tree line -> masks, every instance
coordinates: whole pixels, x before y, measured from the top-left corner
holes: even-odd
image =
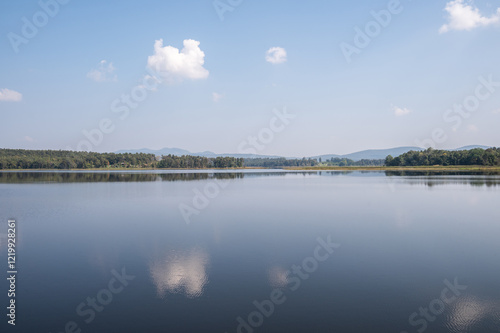
[[[207,173],[178,172],[174,173],[141,173],[135,172],[131,173],[111,172],[33,172],[29,171],[21,172],[4,172],[0,171],[0,183],[27,183],[46,182],[69,183],[83,182],[87,183],[92,182],[144,182],[167,181],[188,181],[199,180],[220,179],[224,180],[229,179],[237,179],[245,177],[245,173],[241,172]]]
[[[189,168],[187,169],[196,168],[240,168],[244,166],[244,158],[225,157],[221,157],[211,158],[196,156],[186,155],[180,156],[170,155],[162,156],[160,161],[156,165],[157,168]]]
[[[389,156],[384,160],[371,160],[365,159],[358,161],[342,158],[332,158],[324,161],[311,158],[294,159],[278,158],[251,158],[247,159],[230,157],[218,157],[212,158],[186,155],[180,156],[171,155],[161,156],[158,161],[154,154],[138,153],[105,153],[50,150],[0,149],[0,169],[81,169],[104,168],[166,168],[189,169],[226,168],[259,167],[264,168],[300,167],[321,166],[383,166],[430,166],[437,165],[450,166],[465,165],[500,166],[500,148],[476,149],[457,151],[437,150],[430,148],[423,151],[410,151],[396,157]]]
[[[465,166],[469,165],[488,166],[496,166],[500,165],[500,148],[490,148],[486,150],[479,148],[468,150],[457,151],[437,150],[430,148],[423,151],[410,151],[396,157],[390,155],[385,158],[385,166],[432,166],[436,165],[449,166],[456,166],[461,165]]]
[[[362,159],[358,161],[355,161],[351,159],[335,157],[337,158],[330,158],[332,159],[328,159],[324,161],[322,161],[320,157],[320,160],[321,164],[327,166],[341,166],[339,167],[348,166],[383,166],[385,162],[384,159]]]
[[[314,166],[318,165],[318,161],[316,159],[308,158],[297,159],[275,158],[249,158],[244,160],[244,165],[247,167],[275,168],[284,167],[305,167]]]
[[[13,149],[0,149],[0,169],[82,169],[105,168],[202,168],[239,168],[244,166],[244,158],[222,157],[211,158],[183,155],[185,156],[176,156],[172,155],[162,156],[158,162],[154,154],[138,153],[108,153],[82,152],[57,150],[35,150]]]
[[[80,169],[103,168],[116,168],[120,167],[131,168],[148,168],[154,166],[156,160],[154,154],[136,153],[137,154],[125,153],[121,154],[109,153],[83,152],[56,150],[34,150],[12,149],[0,149],[0,169]]]

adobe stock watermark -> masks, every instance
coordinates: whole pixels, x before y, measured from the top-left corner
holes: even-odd
[[[457,278],[455,278],[452,284],[448,279],[444,280],[445,288],[441,292],[439,297],[432,300],[427,307],[420,307],[417,312],[412,313],[409,317],[409,324],[413,327],[415,327],[418,333],[423,333],[427,329],[429,324],[435,321],[439,315],[443,314],[447,306],[454,302],[468,287],[465,285],[460,285]],[[406,331],[401,331],[401,333],[409,333]]]
[[[135,109],[148,97],[150,92],[156,91],[158,87],[163,81],[158,73],[155,73],[148,68],[149,75],[145,75],[141,83],[131,88],[130,92],[122,94],[120,97],[113,100],[110,106],[110,111],[118,116],[119,120],[124,121],[129,117],[131,110]],[[105,136],[113,133],[116,128],[116,122],[106,116],[98,122],[98,126],[89,130],[85,129],[81,131],[85,139],[80,140],[76,146],[76,151],[91,151],[102,143]],[[73,148],[67,145],[66,150],[75,150]]]
[[[244,0],[214,0],[212,4],[220,20],[220,21],[224,21],[224,16],[226,12],[232,12],[244,2]]]
[[[318,269],[319,263],[327,261],[337,248],[339,248],[341,244],[333,243],[331,239],[331,235],[327,235],[326,240],[320,237],[317,238],[318,245],[315,248],[312,256],[305,258],[300,265],[293,265],[286,273],[287,283],[285,287],[281,288],[276,288],[271,291],[268,299],[261,301],[253,300],[252,305],[256,308],[245,317],[238,316],[236,320],[238,324],[236,328],[236,333],[252,333],[264,324],[265,320],[270,318],[274,313],[278,305],[284,304],[287,300],[286,293],[294,292],[299,289],[303,281],[307,280]]]
[[[237,152],[240,154],[254,154],[265,149],[267,145],[274,141],[276,134],[283,132],[286,128],[297,115],[288,113],[286,106],[281,110],[273,109],[274,116],[270,119],[268,127],[264,127],[254,135],[250,135],[238,145]],[[178,204],[179,210],[185,222],[189,225],[193,215],[199,215],[201,211],[207,208],[212,200],[216,198],[220,193],[221,189],[226,188],[230,180],[222,180],[214,178],[209,183],[208,181],[202,189],[198,188],[193,189],[194,195],[190,205],[183,203]]]
[[[124,267],[119,274],[114,268],[111,272],[113,276],[108,283],[106,288],[101,289],[97,292],[95,297],[88,297],[78,305],[75,310],[77,315],[82,318],[85,324],[90,324],[96,317],[97,313],[101,312],[113,301],[113,297],[120,293],[128,286],[130,281],[134,280],[136,276],[128,275],[125,271]],[[75,321],[68,321],[61,332],[68,333],[81,333],[83,328]]]
[[[364,49],[370,45],[370,43],[382,33],[383,29],[387,28],[391,23],[394,16],[401,14],[404,8],[400,1],[401,0],[390,0],[387,4],[386,8],[379,11],[371,11],[370,14],[373,19],[366,23],[363,28],[356,26],[353,28],[355,33],[352,44],[343,42],[339,45],[345,60],[350,64],[354,55],[359,55]]]
[[[276,115],[269,120],[269,126],[263,128],[254,135],[249,136],[239,144],[237,150],[239,154],[256,154],[260,151],[263,151],[266,147],[268,145],[274,141],[276,134],[283,132],[288,125],[290,125],[291,121],[296,118],[295,114],[288,113],[286,106],[281,110],[274,109],[272,114]]]
[[[487,79],[482,76],[478,78],[479,83],[477,84],[473,94],[466,96],[461,103],[454,104],[452,108],[447,109],[444,113],[442,119],[450,126],[452,131],[457,131],[466,119],[470,118],[473,113],[477,111],[481,104],[492,96],[500,86],[500,81],[494,81],[492,73],[490,74]],[[431,130],[430,137],[422,140],[416,139],[415,142],[419,147],[426,148],[436,148],[438,144],[442,144],[448,140],[448,136],[442,127],[438,127]]]
[[[201,211],[207,208],[212,200],[216,198],[220,193],[221,189],[226,188],[229,183],[229,180],[224,180],[218,179],[214,177],[208,182],[205,185],[202,189],[196,188],[193,189],[194,195],[192,199],[192,206],[184,203],[180,203],[178,207],[183,218],[186,224],[190,225],[192,215],[199,215]]]
[[[20,34],[12,32],[7,33],[7,37],[14,52],[19,53],[21,48],[19,48],[22,44],[26,44],[38,35],[39,31],[49,23],[50,19],[55,17],[59,12],[62,6],[68,4],[71,0],[41,0],[37,2],[41,10],[36,11],[29,19],[24,15],[21,19],[22,24]]]

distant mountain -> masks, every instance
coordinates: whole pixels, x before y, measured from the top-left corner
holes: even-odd
[[[418,147],[395,147],[397,148],[386,149],[366,150],[345,155],[342,156],[342,158],[347,158],[356,161],[363,159],[385,159],[388,155],[392,155],[394,157],[398,156],[412,150],[416,151],[420,151],[425,149]]]
[[[141,148],[143,149],[122,150],[117,151],[114,153],[142,153],[160,155],[167,155],[169,154],[181,156],[183,155],[187,155],[192,154],[188,151],[183,149],[175,148],[163,148],[159,150],[153,150],[146,148]]]
[[[223,154],[217,154],[213,152],[209,151],[194,153],[190,152],[190,151],[178,148],[164,148],[157,150],[153,150],[146,148],[141,149],[121,150],[114,152],[117,153],[141,153],[154,154],[157,156],[166,155],[170,155],[168,154],[179,156],[186,155],[206,157],[214,158],[215,157],[224,157],[247,158],[278,158],[282,156],[270,155],[246,154],[231,153]]]
[[[342,155],[329,154],[316,156],[312,157],[317,159],[320,158],[324,161],[324,160],[328,160],[332,158],[345,158],[357,161],[364,159],[385,159],[388,155],[392,155],[394,157],[398,156],[409,151],[413,150],[417,151],[424,150],[423,148],[415,147],[395,147],[397,148],[385,149],[380,149],[366,150],[348,154]]]
[[[342,155],[329,154],[317,156],[312,157],[317,159],[321,157],[324,161],[333,158],[345,158],[350,159],[356,161],[363,159],[385,159],[389,155],[395,157],[405,153],[409,151],[421,151],[426,149],[418,147],[395,147],[397,148],[386,149],[370,150],[366,150],[348,154]],[[469,145],[471,146],[466,146],[455,149],[447,149],[451,151],[468,150],[478,148],[485,149],[492,148],[488,146],[476,145]]]
[[[317,159],[321,158],[323,160],[328,160],[332,158],[344,158],[344,156],[343,155],[333,154],[327,154],[323,155],[313,156],[311,158]]]
[[[156,156],[169,155],[169,154],[178,156],[187,155],[207,157],[224,157],[247,158],[279,158],[284,156],[269,155],[247,154],[230,153],[222,154],[217,154],[210,151],[206,151],[197,153],[193,153],[187,150],[176,148],[163,148],[158,150],[154,150],[143,148],[144,149],[126,150],[120,150],[115,153],[142,153],[155,154]],[[417,151],[425,150],[424,148],[416,147],[396,147],[389,149],[377,149],[365,150],[344,155],[332,154],[313,156],[310,158],[318,159],[320,158],[324,161],[333,158],[345,158],[357,161],[364,159],[384,159],[389,155],[395,157],[412,150]],[[486,149],[490,148],[489,146],[475,145],[469,145],[471,146],[466,146],[455,149],[447,149],[451,151],[468,150],[477,148]],[[289,159],[292,157],[285,157]]]
[[[478,148],[487,150],[485,149],[493,148],[489,146],[477,145],[468,145],[470,146],[465,146],[460,148],[454,149],[450,149],[448,150],[452,151],[469,150]]]

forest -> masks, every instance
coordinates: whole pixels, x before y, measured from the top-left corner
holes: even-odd
[[[399,167],[408,166],[433,166],[437,165],[446,166],[468,166],[472,165],[481,166],[500,166],[500,148],[476,149],[458,151],[438,150],[430,148],[423,151],[411,151],[396,157],[388,156],[385,160],[365,160],[355,161],[343,158],[332,158],[324,161],[313,158],[292,159],[280,158],[251,158],[247,159],[230,157],[220,157],[212,158],[186,155],[180,156],[171,155],[161,156],[158,161],[154,154],[138,153],[124,153],[120,154],[112,153],[81,152],[57,150],[34,150],[12,149],[0,149],[0,169],[84,169],[117,168],[199,169],[216,168],[239,168],[246,167],[269,168],[298,167],[325,166],[395,166]]]
[[[178,168],[182,169],[193,168],[238,168],[243,167],[243,158],[222,157],[210,158],[194,156],[176,156],[172,155],[162,156],[158,162],[154,154],[137,153],[133,154],[129,153],[124,153],[120,154],[112,153],[81,152],[57,150],[34,150],[12,149],[0,149],[0,169],[83,169],[106,168]]]
[[[320,162],[322,166],[341,166],[339,167],[348,166],[383,166],[385,162],[383,159],[364,159],[357,161],[345,158],[341,158],[335,157],[337,158],[326,159],[328,160],[322,161],[320,157]]]
[[[397,157],[387,156],[385,163],[386,166],[432,166],[436,165],[449,166],[456,166],[460,165],[467,166],[473,165],[482,166],[496,166],[500,165],[500,148],[490,148],[485,150],[479,148],[468,150],[455,151],[441,150],[437,150],[430,148],[423,151],[410,151]]]
[[[135,154],[126,153],[122,154],[108,153],[82,152],[55,150],[34,150],[12,149],[0,149],[0,169],[80,169],[103,168],[148,168],[153,167],[156,162],[154,155],[141,153]]]
[[[273,158],[272,158],[249,158],[244,160],[244,165],[247,167],[275,168],[282,167],[305,167],[314,166],[318,165],[318,160],[310,158],[308,159],[304,158],[300,159]]]
[[[182,156],[168,155],[166,156],[162,156],[161,160],[156,164],[156,168],[189,168],[187,169],[194,168],[240,168],[244,166],[244,158],[222,157],[211,158],[196,156],[184,155]]]
[[[244,164],[247,167],[279,168],[282,167],[301,167],[324,166],[384,166],[384,160],[372,160],[364,159],[359,161],[343,158],[333,158],[326,160],[311,158],[294,159],[278,158],[252,158],[248,159],[245,159]]]

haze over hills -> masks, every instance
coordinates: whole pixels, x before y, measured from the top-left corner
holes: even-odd
[[[156,156],[167,155],[171,154],[176,156],[189,155],[193,156],[210,157],[224,157],[247,158],[279,158],[283,156],[271,155],[245,154],[232,153],[222,154],[217,154],[213,152],[209,151],[199,152],[194,153],[187,150],[182,149],[178,148],[168,148],[167,147],[157,150],[152,150],[147,148],[126,150],[119,150],[114,153],[142,153],[155,154]]]
[[[470,146],[466,146],[455,149],[449,149],[447,150],[454,151],[465,150],[469,150],[479,148],[484,149],[493,148],[489,146],[477,145],[468,145]]]
[[[156,156],[169,155],[169,154],[178,156],[187,155],[207,157],[225,157],[248,158],[277,158],[284,157],[289,159],[292,158],[303,158],[301,157],[289,157],[273,155],[245,154],[231,153],[223,154],[219,154],[209,151],[194,153],[184,149],[176,148],[164,148],[157,150],[145,148],[141,149],[121,150],[114,153],[144,153],[155,154]],[[341,155],[335,154],[328,154],[313,156],[306,156],[306,158],[310,157],[316,159],[320,159],[325,160],[333,158],[345,158],[357,161],[364,159],[384,159],[389,155],[395,157],[412,150],[417,151],[425,150],[424,148],[416,147],[394,147],[396,148],[384,149],[375,149],[365,150],[348,154]],[[451,151],[466,150],[477,148],[487,149],[492,147],[479,145],[471,145],[453,149],[447,149]]]
[[[412,150],[418,151],[423,150],[423,148],[417,147],[395,147],[397,148],[385,149],[374,149],[361,151],[343,155],[328,154],[324,155],[314,156],[313,158],[325,160],[333,158],[345,158],[350,159],[356,161],[363,159],[385,159],[388,155],[397,156]]]

